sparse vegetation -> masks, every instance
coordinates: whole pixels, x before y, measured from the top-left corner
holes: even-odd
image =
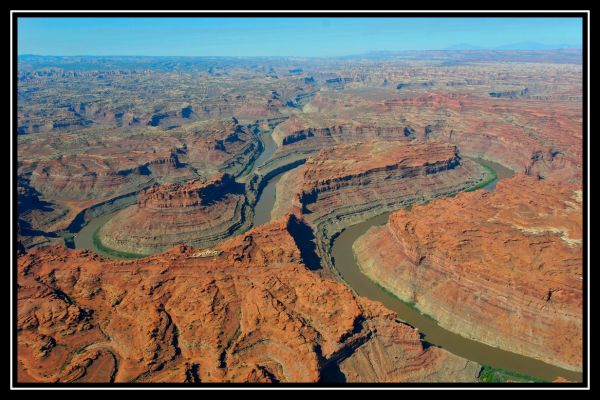
[[[480,373],[479,378],[479,382],[484,383],[496,383],[519,382],[544,383],[542,382],[547,382],[541,379],[529,376],[515,372],[499,368],[496,368],[484,365]]]
[[[93,234],[92,238],[94,246],[100,251],[98,252],[104,253],[109,256],[113,258],[126,259],[135,259],[145,257],[145,255],[133,253],[124,252],[112,249],[103,245],[98,235],[100,228],[98,228]]]
[[[479,164],[486,170],[487,174],[487,178],[470,188],[465,190],[467,192],[471,192],[482,188],[486,186],[492,182],[497,179],[497,175],[496,171],[492,168],[483,164]]]

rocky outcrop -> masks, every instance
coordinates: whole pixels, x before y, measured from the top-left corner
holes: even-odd
[[[401,90],[399,89],[416,88],[427,88],[432,87],[436,84],[435,83],[431,81],[426,81],[422,82],[402,82],[397,84],[396,89]]]
[[[582,195],[580,187],[537,180],[531,177],[519,175],[511,179],[499,182],[495,192],[479,191],[459,194],[455,198],[436,201],[393,213],[386,226],[373,228],[355,242],[354,249],[357,260],[363,272],[404,301],[412,302],[421,310],[434,318],[447,329],[490,345],[532,357],[568,369],[581,371],[582,365]]]
[[[242,185],[236,183],[232,176],[227,174],[219,174],[207,182],[197,180],[182,184],[156,185],[139,193],[136,204],[124,209],[108,221],[98,232],[98,238],[104,246],[120,251],[138,254],[149,254],[164,250],[174,245],[183,243],[200,247],[209,247],[250,226],[249,213]]]
[[[314,230],[321,258],[328,265],[331,241],[343,228],[389,210],[394,210],[418,202],[423,202],[439,196],[450,195],[469,188],[488,178],[486,170],[478,164],[469,160],[463,160],[454,146],[434,142],[418,144],[409,144],[401,141],[391,142],[373,141],[339,146],[321,150],[317,156],[309,158],[305,164],[288,173],[278,182],[276,202],[272,215],[277,217],[291,211],[302,213]]]
[[[388,126],[376,124],[338,124],[322,127],[303,127],[303,122],[292,119],[288,119],[277,127],[273,134],[274,140],[281,146],[283,151],[287,147],[296,147],[291,145],[301,146],[304,148],[323,148],[333,145],[378,139],[381,140],[409,140],[415,137],[408,132],[415,130],[410,126]]]
[[[389,125],[372,123],[336,123],[336,121],[313,121],[306,115],[302,117],[293,116],[278,125],[272,134],[273,139],[277,145],[277,150],[258,172],[264,175],[271,171],[299,162],[317,154],[322,149],[343,144],[348,144],[372,140],[391,141],[395,142],[402,141],[410,142],[416,139],[426,139],[426,134],[417,133],[414,127],[406,124],[395,124]]]
[[[336,90],[339,90],[344,89],[346,83],[349,83],[353,81],[353,78],[349,77],[335,77],[337,78],[326,79],[325,84],[328,88]]]
[[[511,90],[501,91],[491,92],[488,94],[492,97],[499,98],[507,98],[511,99],[515,98],[524,97],[528,96],[529,92],[529,88],[523,88],[525,89],[517,90]]]
[[[525,170],[525,174],[533,176],[539,179],[550,179],[559,182],[563,182],[571,180],[573,175],[572,171],[577,170],[578,166],[574,164],[572,160],[570,160],[559,150],[553,147],[550,147],[535,151],[531,155],[531,159],[530,163]]]
[[[32,229],[57,232],[79,226],[95,215],[97,210],[112,202],[121,202],[122,197],[135,197],[137,192],[154,184],[185,182],[194,179],[205,179],[219,172],[238,175],[260,155],[259,130],[257,125],[242,125],[235,119],[227,121],[209,121],[195,122],[193,130],[189,132],[165,135],[127,133],[124,137],[98,136],[91,134],[83,139],[77,134],[63,134],[59,137],[33,137],[19,147],[19,157],[25,159],[19,166],[19,175],[50,205],[40,210],[30,220]],[[61,210],[60,214],[53,210]]]
[[[338,282],[321,278],[305,268],[289,228],[295,217],[289,216],[219,245],[211,253],[184,246],[156,256],[127,262],[109,261],[89,252],[56,248],[36,249],[18,259],[18,381],[49,382],[291,382],[346,381],[394,382],[476,381],[480,366],[420,341],[418,330],[396,320],[395,314],[368,300],[356,297],[350,289]]]
[[[105,159],[101,157],[92,155],[84,155],[62,156],[54,160],[38,163],[36,167],[31,174],[31,184],[46,197],[59,200],[88,200],[100,197],[111,197],[143,187],[153,180],[166,176],[174,177],[179,176],[191,175],[191,171],[180,163],[178,154],[174,151],[169,151],[164,154],[156,154],[152,157],[140,163],[130,159]]]

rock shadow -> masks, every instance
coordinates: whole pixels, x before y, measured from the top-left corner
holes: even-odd
[[[309,270],[317,270],[322,269],[321,261],[316,251],[315,237],[311,228],[303,221],[299,219],[293,214],[288,221],[288,230],[294,240],[296,245],[299,249],[301,254],[302,260]]]
[[[321,375],[319,381],[321,383],[346,383],[347,380],[345,374],[341,370],[337,362],[331,362],[321,370]]]

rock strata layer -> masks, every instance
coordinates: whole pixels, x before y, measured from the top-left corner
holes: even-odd
[[[39,135],[19,146],[19,176],[24,190],[31,189],[46,203],[46,207],[38,206],[22,217],[33,229],[59,234],[75,222],[82,219],[88,221],[95,216],[95,208],[125,196],[135,196],[137,192],[154,184],[182,183],[194,179],[206,179],[218,172],[222,172],[237,176],[261,153],[258,138],[259,129],[256,124],[242,125],[233,120],[196,121],[185,130],[159,134],[136,130],[116,134],[112,131],[63,133],[55,135]]]
[[[495,192],[479,191],[459,194],[455,198],[437,201],[392,213],[386,226],[372,228],[354,244],[354,251],[360,267],[364,273],[403,300],[414,303],[421,311],[430,315],[447,329],[490,345],[532,357],[568,369],[581,371],[582,364],[582,191],[577,185],[562,185],[521,175],[499,182]]]
[[[345,227],[386,211],[397,209],[414,203],[427,201],[440,196],[453,194],[471,187],[489,178],[488,173],[481,165],[461,157],[456,147],[439,142],[417,143],[372,141],[338,146],[321,150],[318,155],[309,158],[305,164],[288,173],[278,182],[277,199],[272,215],[278,217],[290,211],[302,213],[315,232],[317,246],[322,260],[329,260],[329,248],[332,238]]]
[[[242,229],[248,227],[249,222],[247,205],[242,185],[236,183],[230,174],[218,174],[206,182],[196,180],[183,184],[156,185],[140,193],[136,204],[125,209],[113,217],[98,231],[98,237],[104,246],[120,251],[141,254],[150,254],[165,250],[177,244],[186,244],[202,247],[209,247],[231,236]]]
[[[23,382],[314,382],[323,380],[419,382],[432,381],[475,381],[480,368],[477,364],[453,355],[442,349],[424,344],[415,329],[397,320],[395,315],[378,304],[355,296],[350,289],[338,282],[322,278],[306,269],[301,252],[296,245],[292,226],[300,222],[293,216],[288,216],[232,239],[208,251],[182,246],[159,255],[133,261],[111,261],[87,251],[70,250],[56,247],[33,250],[18,258],[18,381]]]

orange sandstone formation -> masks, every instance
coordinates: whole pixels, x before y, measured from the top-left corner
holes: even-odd
[[[120,212],[101,228],[98,235],[103,245],[121,251],[140,254],[149,254],[165,250],[176,244],[186,244],[202,247],[209,247],[249,225],[248,211],[242,185],[237,184],[230,174],[218,174],[205,183],[197,180],[182,184],[158,185],[140,192],[137,203]]]
[[[309,219],[314,219],[345,207],[367,205],[371,208],[382,204],[386,205],[410,199],[415,200],[423,200],[435,197],[445,192],[453,193],[471,186],[487,177],[485,170],[477,164],[468,160],[462,160],[456,147],[437,142],[411,144],[400,142],[371,141],[322,149],[316,156],[309,158],[305,164],[291,172],[280,181],[278,194],[281,193],[273,214],[277,216],[286,213],[291,206],[303,209]]]
[[[455,198],[440,200],[393,213],[385,226],[373,228],[355,242],[354,249],[359,265],[364,273],[405,301],[414,302],[419,309],[435,318],[443,327],[467,337],[514,352],[530,356],[567,369],[580,371],[582,367],[582,191],[577,185],[561,185],[520,175],[498,183],[496,192],[479,191],[459,194]]]
[[[416,330],[398,321],[393,313],[366,299],[357,297],[345,286],[335,281],[324,279],[306,269],[290,228],[299,222],[293,215],[238,236],[210,250],[200,250],[183,246],[159,255],[133,261],[110,261],[87,251],[76,251],[56,247],[32,250],[18,259],[18,380],[40,382],[315,382],[320,380],[345,379],[349,381],[474,381],[479,371],[478,365],[435,347],[425,346]]]
[[[278,182],[276,202],[271,216],[278,217],[291,211],[303,213],[305,221],[313,228],[318,253],[322,264],[330,266],[329,248],[333,237],[345,227],[386,211],[394,210],[414,203],[426,201],[436,197],[453,194],[471,187],[488,178],[486,170],[475,162],[461,158],[456,147],[441,142],[415,143],[371,141],[322,149],[316,156],[309,158],[305,164],[288,173]]]
[[[152,185],[187,181],[194,179],[205,179],[219,171],[238,176],[260,153],[256,125],[241,125],[236,119],[215,121],[211,120],[194,123],[183,132],[156,134],[137,129],[123,133],[107,129],[39,136],[19,144],[18,155],[21,161],[18,168],[21,190],[35,191],[45,204],[23,211],[23,220],[35,230],[51,233],[63,231],[78,219],[87,221],[98,214],[93,208],[116,210],[120,208],[111,204],[116,201],[132,204],[137,192]]]

